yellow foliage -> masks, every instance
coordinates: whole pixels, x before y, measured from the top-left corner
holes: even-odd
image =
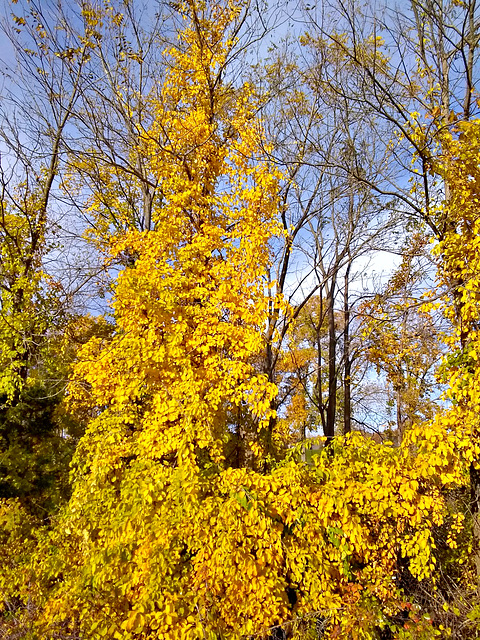
[[[223,85],[219,74],[232,47],[231,26],[242,6],[237,2],[209,5],[194,0],[179,5],[187,24],[169,53],[170,71],[158,98],[150,98],[156,119],[142,134],[142,156],[161,184],[162,200],[154,203],[152,231],[126,230],[111,241],[111,255],[126,253],[133,258],[118,278],[113,305],[116,319],[115,334],[93,337],[82,349],[70,390],[72,401],[95,415],[78,447],[72,469],[73,495],[51,530],[40,530],[30,559],[21,558],[21,528],[11,526],[14,505],[2,504],[0,514],[22,571],[11,562],[0,582],[0,592],[35,604],[36,617],[31,623],[37,637],[48,637],[59,631],[87,639],[162,640],[209,638],[237,639],[265,634],[270,627],[290,620],[309,621],[318,613],[327,618],[330,638],[368,638],[385,623],[385,612],[400,612],[405,604],[397,582],[399,558],[408,558],[411,575],[421,579],[431,575],[436,565],[432,527],[442,523],[446,512],[441,486],[464,484],[466,464],[478,456],[473,420],[459,423],[462,401],[430,424],[409,430],[401,446],[379,445],[357,433],[338,439],[306,465],[293,449],[278,465],[267,459],[270,406],[278,389],[251,364],[263,348],[269,301],[265,278],[270,262],[269,242],[276,232],[278,173],[262,159],[263,137],[251,86],[235,90]],[[243,440],[246,464],[236,469],[226,459],[227,444],[234,436],[228,424],[229,411],[241,407],[254,427]],[[473,373],[468,400],[480,386]],[[94,26],[103,17],[88,12],[86,19]]]

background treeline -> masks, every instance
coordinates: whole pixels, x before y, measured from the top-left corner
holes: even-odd
[[[477,92],[480,16],[475,0],[416,1],[401,5],[335,1],[314,5],[211,1],[161,2],[45,3],[20,0],[4,5],[3,29],[12,47],[2,66],[0,116],[0,638],[311,638],[474,638],[478,635],[480,562],[479,313],[480,96]]]

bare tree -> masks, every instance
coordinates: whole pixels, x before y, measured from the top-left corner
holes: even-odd
[[[322,84],[326,71],[342,76],[343,59],[327,56],[313,62],[292,51],[292,43],[286,42],[264,75],[266,102],[264,110],[267,129],[273,144],[270,156],[281,168],[285,177],[281,220],[286,238],[276,246],[275,293],[287,299],[293,310],[291,314],[282,314],[280,306],[272,305],[264,366],[269,379],[279,384],[281,389],[274,408],[280,413],[293,392],[291,379],[287,376],[283,381],[279,359],[288,345],[288,329],[314,299],[320,305],[310,322],[317,327],[317,380],[315,392],[308,390],[310,405],[314,407],[325,435],[330,441],[338,430],[337,397],[341,389],[347,399],[348,415],[344,413],[342,430],[351,430],[351,373],[355,349],[350,349],[351,340],[350,327],[355,320],[355,296],[349,288],[350,281],[367,255],[387,246],[392,232],[399,225],[399,218],[392,202],[388,207],[375,196],[365,179],[360,181],[354,173],[373,179],[383,159],[374,136],[369,133],[372,116],[345,101],[339,101],[335,92]],[[322,345],[325,322],[328,327],[328,346]],[[341,305],[345,317],[340,329],[337,315]],[[328,371],[327,389],[323,389],[325,367]]]

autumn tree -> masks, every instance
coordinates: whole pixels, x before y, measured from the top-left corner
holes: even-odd
[[[439,417],[439,422],[455,426],[454,433],[464,451],[465,461],[469,466],[474,542],[474,556],[478,581],[480,574],[480,559],[478,543],[480,537],[479,512],[479,492],[480,474],[478,469],[479,449],[477,409],[478,405],[477,390],[477,376],[478,290],[476,236],[479,175],[479,120],[459,123],[452,133],[445,132],[442,142],[443,154],[435,169],[447,181],[449,196],[439,214],[449,220],[449,228],[435,250],[438,260],[438,285],[443,294],[443,310],[454,329],[448,340],[450,352],[445,359],[443,375],[449,385],[448,396],[453,406],[444,418]]]
[[[252,115],[255,107],[248,84],[234,94],[221,80],[224,62],[235,40],[231,33],[245,8],[219,5],[208,9],[192,3],[181,8],[188,25],[178,45],[170,50],[171,71],[162,88],[161,99],[154,92],[150,98],[155,120],[142,134],[142,154],[161,183],[164,199],[154,210],[154,231],[131,230],[117,240],[111,251],[136,254],[135,263],[121,274],[114,298],[118,329],[112,342],[92,341],[83,350],[72,392],[81,400],[83,387],[101,414],[77,451],[78,476],[67,521],[72,553],[81,527],[100,526],[105,546],[111,548],[113,565],[108,562],[97,576],[107,599],[112,577],[111,570],[123,571],[121,558],[114,551],[118,545],[141,543],[134,555],[147,553],[146,538],[137,530],[128,512],[145,493],[135,478],[149,478],[149,486],[165,490],[162,510],[154,517],[165,520],[165,535],[143,569],[160,553],[173,560],[184,545],[171,518],[173,505],[181,495],[189,497],[192,526],[197,516],[196,501],[207,499],[210,474],[214,480],[224,457],[224,447],[230,436],[223,418],[228,405],[245,403],[256,417],[257,429],[244,444],[249,451],[247,464],[254,469],[263,464],[271,443],[262,436],[274,387],[262,376],[257,376],[247,359],[262,346],[261,329],[267,306],[262,278],[269,260],[269,238],[275,230],[276,174],[261,163],[251,162],[259,146],[259,127]],[[126,518],[135,528],[127,534],[131,543],[116,540],[123,527],[110,528],[107,521],[93,525],[100,514],[94,502],[88,510],[84,497],[94,482],[112,509],[116,501]],[[124,616],[119,609],[107,626],[128,633],[139,631],[144,617],[136,607],[131,616],[126,608]],[[168,577],[156,562],[150,578],[167,594],[178,592],[176,570]],[[62,586],[63,598],[84,598],[81,574],[75,570]],[[186,614],[180,626],[192,634],[202,618],[192,623]],[[94,628],[100,621],[81,616],[81,628]],[[161,616],[169,626],[169,597]],[[118,489],[123,499],[110,502]],[[140,519],[141,529],[154,523]],[[105,449],[104,429],[111,435]],[[99,552],[93,538],[92,554]],[[86,557],[78,565],[95,561]],[[133,578],[128,570],[124,580]],[[141,597],[147,602],[147,589]]]
[[[475,99],[474,71],[478,53],[478,19],[476,2],[436,4],[414,0],[402,11],[394,7],[386,7],[384,12],[371,12],[369,7],[352,2],[347,5],[332,3],[323,21],[311,11],[311,30],[303,42],[314,49],[314,55],[339,55],[350,70],[350,82],[341,84],[332,73],[324,79],[340,99],[375,116],[375,133],[386,160],[383,171],[371,178],[353,170],[357,178],[370,184],[380,196],[398,198],[404,203],[405,213],[413,223],[424,223],[437,236],[444,232],[446,221],[440,222],[435,215],[442,198],[441,186],[432,172],[432,160],[439,148],[441,133],[457,120],[467,120],[475,115],[477,107]]]
[[[81,428],[59,406],[65,391],[68,365],[71,359],[64,335],[73,316],[69,289],[52,267],[51,254],[61,255],[61,244],[55,234],[59,229],[56,193],[64,159],[63,139],[78,93],[78,72],[71,75],[68,82],[54,75],[57,52],[47,46],[47,34],[38,15],[32,9],[31,20],[35,38],[28,48],[16,47],[17,58],[11,62],[10,73],[16,75],[16,86],[5,82],[2,88],[2,98],[0,134],[3,148],[0,172],[0,305],[0,493],[3,498],[18,498],[24,507],[44,521],[68,496],[68,464]],[[14,15],[9,34],[14,38],[27,25],[24,17]],[[84,62],[88,45],[86,41],[79,55]],[[35,61],[38,57],[43,61],[41,71]]]
[[[402,261],[384,288],[362,305],[361,313],[365,316],[363,331],[369,361],[385,376],[389,391],[388,403],[396,415],[390,425],[389,434],[397,440],[402,438],[405,431],[412,424],[432,419],[439,407],[440,386],[435,376],[445,349],[441,332],[447,329],[436,314],[426,312],[422,305],[422,297],[433,258],[424,252],[431,252],[424,236],[417,235],[408,239],[408,246],[404,246]]]
[[[282,412],[282,403],[290,402],[288,374],[283,383],[282,354],[288,354],[291,343],[289,332],[296,322],[304,323],[303,311],[318,302],[316,354],[319,381],[328,369],[327,389],[323,390],[314,421],[330,440],[340,431],[349,432],[352,427],[352,366],[358,350],[352,343],[353,328],[357,320],[356,305],[359,274],[362,267],[380,246],[385,247],[391,242],[392,233],[399,225],[399,218],[393,206],[385,208],[366,184],[352,175],[355,170],[362,170],[372,178],[381,159],[376,151],[376,141],[369,133],[372,123],[371,115],[338,98],[323,79],[329,72],[348,82],[342,57],[324,56],[310,66],[302,51],[297,51],[289,38],[274,48],[262,74],[257,76],[264,102],[262,112],[269,136],[273,141],[270,159],[280,167],[285,178],[282,190],[281,222],[286,234],[275,244],[276,258],[271,277],[276,291],[289,300],[293,312],[285,315],[273,306],[269,321],[264,369],[281,390],[274,407]],[[337,397],[344,394],[346,411],[338,412]],[[324,326],[328,326],[326,344],[323,337]],[[337,168],[345,164],[350,167],[350,172]],[[338,314],[343,314],[343,320],[338,322]]]
[[[338,435],[347,433],[352,430],[344,425],[357,424],[352,406],[348,406],[348,393],[353,388],[353,397],[355,403],[361,394],[360,386],[364,365],[363,359],[364,351],[360,338],[360,326],[347,316],[352,310],[348,306],[346,322],[344,310],[334,309],[333,328],[328,316],[329,312],[321,291],[313,296],[302,307],[288,335],[288,342],[279,360],[278,367],[281,373],[279,387],[279,406],[285,405],[283,423],[291,422],[293,441],[305,440],[306,436],[317,436],[326,432],[328,409],[332,395],[331,380],[335,379],[335,414],[334,433]],[[333,333],[336,337],[335,352],[335,372],[329,366],[330,338]],[[356,340],[344,335],[355,326],[359,329],[359,333]]]
[[[340,83],[334,75],[328,76],[328,84],[339,97],[375,116],[377,140],[384,148],[385,168],[372,179],[355,170],[352,176],[368,183],[382,199],[396,198],[401,201],[410,232],[419,232],[441,242],[451,230],[450,185],[434,168],[441,153],[443,135],[457,123],[475,118],[478,110],[475,85],[475,71],[479,55],[478,7],[475,1],[462,3],[450,2],[439,4],[414,0],[405,8],[386,6],[384,11],[372,13],[368,6],[361,6],[357,3],[331,3],[328,11],[321,13],[310,12],[311,29],[304,42],[315,54],[342,56],[350,71],[350,83]],[[459,321],[462,315],[461,280],[457,282],[459,290],[453,301]],[[472,472],[470,480],[473,488],[477,485],[477,477]]]

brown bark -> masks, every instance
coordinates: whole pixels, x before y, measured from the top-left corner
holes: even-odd
[[[351,373],[352,363],[350,349],[350,321],[349,292],[348,288],[349,282],[349,275],[351,263],[349,263],[345,274],[344,295],[344,426],[343,424],[344,435],[351,431]]]
[[[336,406],[337,384],[336,359],[336,337],[334,307],[335,283],[337,283],[333,277],[327,295],[328,339],[328,401],[325,434],[327,441],[331,441],[334,437],[335,433]]]
[[[480,470],[476,468],[474,464],[470,464],[470,504],[472,516],[473,550],[473,557],[477,575],[477,589],[480,589]]]

